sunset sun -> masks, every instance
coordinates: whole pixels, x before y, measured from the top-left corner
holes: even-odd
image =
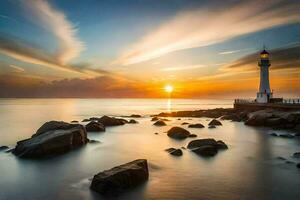
[[[173,86],[169,85],[166,85],[164,89],[167,93],[172,93],[174,89]]]

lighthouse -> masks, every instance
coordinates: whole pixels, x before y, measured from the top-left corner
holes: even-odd
[[[271,66],[269,58],[269,53],[264,49],[260,54],[260,61],[259,59],[258,65],[260,68],[260,81],[259,90],[257,93],[257,95],[256,102],[261,103],[269,103],[271,98],[272,98],[273,94],[271,91],[270,87],[269,76],[269,67]]]

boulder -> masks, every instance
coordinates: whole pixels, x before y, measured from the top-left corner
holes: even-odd
[[[217,127],[213,125],[211,125],[207,128],[212,129]]]
[[[286,138],[294,138],[295,136],[291,134],[279,134],[279,137]]]
[[[105,126],[104,128],[103,124],[100,123],[95,121],[92,121],[88,123],[85,127],[87,131],[92,132],[101,132],[105,131]]]
[[[15,149],[11,152],[15,155],[24,158],[41,158],[55,155],[64,153],[73,149],[81,146],[87,143],[88,141],[86,130],[82,125],[76,124],[69,124],[65,122],[57,122],[53,123],[53,121],[45,123],[42,127],[38,129],[37,133],[32,136],[31,138],[17,142]],[[58,129],[53,129],[55,127]]]
[[[76,120],[72,120],[71,123],[80,123]]]
[[[133,114],[128,117],[137,118],[141,118],[142,116],[138,114]]]
[[[184,122],[180,125],[188,125],[190,123]]]
[[[103,195],[110,196],[116,196],[122,193],[139,185],[148,180],[149,176],[147,161],[146,159],[139,159],[113,168],[108,170],[106,170],[97,174],[93,177],[91,185],[91,189]]]
[[[275,136],[275,137],[279,135],[275,133],[268,134],[271,136]]]
[[[127,120],[119,118],[112,117],[106,116],[102,116],[102,117],[97,119],[97,121],[104,125],[105,127],[108,126],[116,126],[123,125],[128,122],[127,121]]]
[[[135,124],[139,122],[133,119],[132,119],[127,122],[130,124]]]
[[[217,141],[215,139],[209,138],[207,139],[201,139],[190,141],[187,147],[189,149],[190,149],[197,154],[203,156],[213,156],[217,154],[219,149],[220,150],[228,149],[228,146],[222,141],[221,140]]]
[[[171,148],[169,148],[164,151],[166,151],[170,154],[174,156],[182,156],[183,153],[181,149]]]
[[[191,124],[187,127],[190,128],[204,128],[205,126],[200,123],[196,123],[198,124]]]
[[[188,137],[193,138],[198,136],[195,134],[190,134]]]
[[[10,147],[7,146],[0,146],[0,151],[6,150]]]
[[[216,147],[218,148],[216,149],[228,149],[228,147],[222,140],[218,140],[217,143]]]
[[[153,121],[158,121],[160,119],[158,117],[154,117],[150,120]]]
[[[293,157],[298,158],[300,158],[300,152],[295,152],[293,155]]]
[[[300,163],[299,163],[295,166],[298,166],[296,167],[300,169]]]
[[[192,149],[193,152],[199,155],[207,157],[216,155],[218,152],[217,148],[215,146],[209,145],[205,145],[194,149]]]
[[[184,129],[180,127],[173,127],[167,131],[167,135],[172,138],[177,139],[184,139],[188,137],[189,137],[190,133],[190,132],[185,129]]]
[[[221,122],[215,119],[214,119],[210,121],[208,125],[211,126],[220,126],[223,124]]]
[[[191,149],[196,148],[203,146],[209,145],[213,146],[217,146],[217,142],[216,140],[211,138],[206,138],[208,139],[200,139],[194,140],[190,142],[189,143],[187,147],[187,148]]]
[[[164,121],[160,120],[156,121],[153,125],[158,126],[166,126],[167,125]]]

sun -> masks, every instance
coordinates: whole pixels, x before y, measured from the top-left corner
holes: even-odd
[[[174,89],[173,86],[169,85],[166,85],[164,89],[167,93],[172,93]]]

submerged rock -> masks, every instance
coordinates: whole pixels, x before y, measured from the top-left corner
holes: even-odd
[[[293,155],[293,157],[298,158],[300,158],[300,152],[295,152]]]
[[[96,140],[89,140],[88,143],[93,144],[102,143],[100,141]]]
[[[139,159],[113,168],[99,173],[93,177],[91,185],[91,189],[103,195],[116,196],[126,191],[139,185],[148,180],[149,176],[147,161],[146,159]]]
[[[188,137],[193,138],[198,136],[195,134],[190,134]]]
[[[105,129],[104,125],[100,123],[95,121],[92,121],[88,123],[85,127],[87,131],[92,132],[101,132],[105,131]]]
[[[184,122],[180,125],[188,125],[190,123],[186,122]]]
[[[98,123],[99,122],[105,126],[116,126],[123,125],[128,122],[127,121],[127,120],[119,118],[111,117],[104,115],[106,116],[102,116],[102,117],[97,119]]]
[[[209,145],[205,145],[194,149],[192,149],[193,152],[199,155],[204,156],[213,156],[217,154],[218,152],[217,148],[215,146]]]
[[[294,138],[295,136],[291,134],[280,134],[279,137],[286,138]]]
[[[222,141],[221,140],[217,141],[215,139],[209,138],[207,139],[201,139],[190,141],[187,147],[189,149],[190,149],[197,154],[203,156],[213,156],[217,154],[218,152],[218,150],[228,149],[228,146]]]
[[[169,148],[164,151],[166,151],[170,154],[174,156],[182,156],[183,154],[182,150],[180,149],[173,148]]]
[[[217,127],[213,125],[211,125],[207,128],[212,129]]]
[[[5,150],[9,148],[8,146],[0,146],[0,151],[1,151]]]
[[[160,120],[156,121],[153,125],[158,126],[166,126],[167,125],[164,121]]]
[[[160,134],[156,132],[154,134],[156,135]]]
[[[190,132],[185,129],[184,129],[180,127],[173,127],[167,131],[167,135],[172,138],[177,139],[184,139],[188,137],[189,137],[190,133]]]
[[[210,121],[208,125],[211,126],[220,126],[223,124],[218,120],[214,119]]]
[[[158,117],[154,117],[150,120],[153,121],[158,121],[160,119]]]
[[[279,135],[275,133],[268,134],[271,136],[275,136],[275,137]]]
[[[187,127],[190,128],[204,128],[205,126],[200,123],[196,123],[198,124],[191,124]]]
[[[135,124],[139,122],[133,119],[132,119],[127,122],[130,124]]]
[[[76,124],[69,124],[65,122],[52,121],[46,123],[39,128],[36,134],[34,134],[31,138],[17,142],[15,149],[11,152],[18,156],[24,158],[40,158],[64,153],[78,147],[82,146],[88,142],[87,134],[85,129],[82,125]]]

